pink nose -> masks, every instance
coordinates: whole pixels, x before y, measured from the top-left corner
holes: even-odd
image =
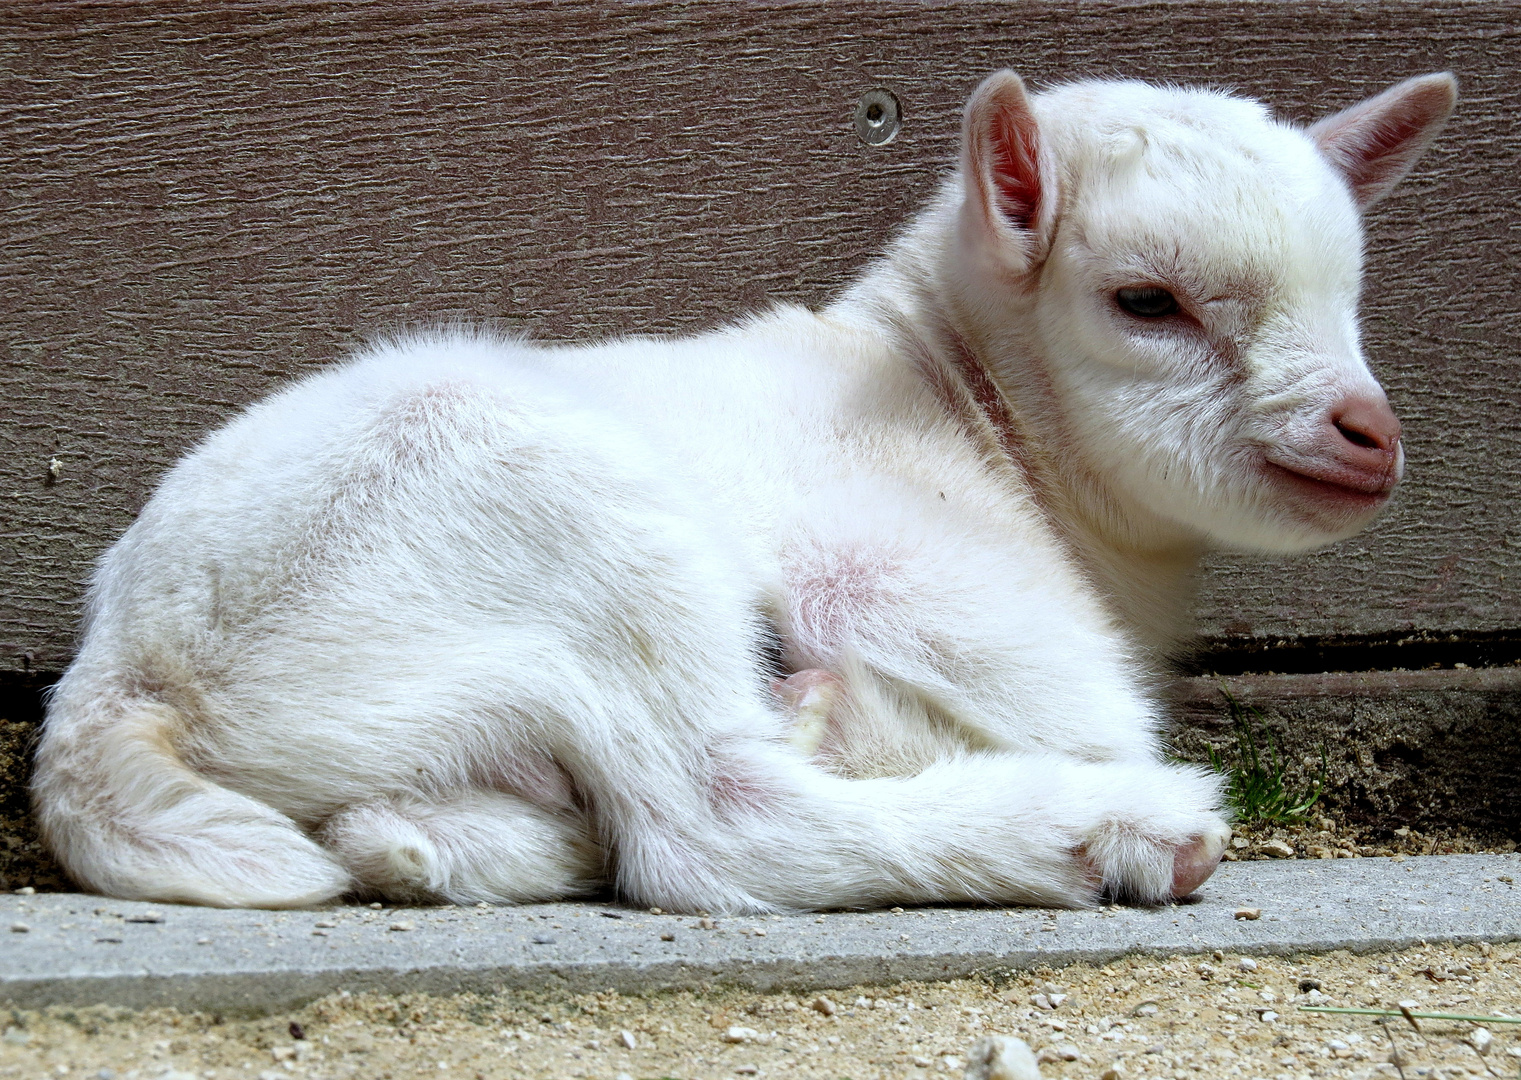
[[[1320,416],[1319,424],[1301,432],[1267,455],[1270,462],[1292,473],[1363,497],[1370,496],[1380,501],[1398,484],[1402,470],[1401,426],[1380,390],[1350,394]]]
[[[1401,425],[1383,395],[1357,395],[1346,398],[1333,408],[1329,416],[1330,422],[1341,437],[1337,444],[1336,456],[1351,467],[1372,472],[1387,472],[1395,467],[1401,434]]]

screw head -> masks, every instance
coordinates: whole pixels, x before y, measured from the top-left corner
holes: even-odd
[[[854,115],[854,125],[859,138],[867,145],[880,146],[891,142],[899,132],[901,125],[901,106],[895,95],[883,88],[874,88],[865,92],[858,102]]]

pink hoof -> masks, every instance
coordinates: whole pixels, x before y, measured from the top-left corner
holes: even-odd
[[[841,683],[840,678],[823,669],[805,669],[782,679],[771,679],[771,692],[790,712],[800,712],[834,695]]]
[[[812,756],[818,752],[828,732],[829,715],[843,685],[842,680],[830,672],[820,669],[806,669],[783,679],[772,679],[771,686],[773,695],[792,714],[793,724],[788,741],[806,756]]]
[[[1172,895],[1175,900],[1190,895],[1212,876],[1221,861],[1227,839],[1227,837],[1203,835],[1177,848],[1174,854],[1173,869]]]

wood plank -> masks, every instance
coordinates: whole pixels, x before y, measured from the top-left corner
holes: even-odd
[[[242,404],[380,332],[445,319],[484,320],[537,337],[584,340],[625,331],[678,332],[712,325],[779,299],[820,303],[872,255],[936,183],[953,151],[959,103],[986,72],[1011,64],[1039,84],[1081,76],[1121,76],[1233,85],[1308,119],[1414,73],[1450,67],[1462,76],[1465,98],[1452,129],[1402,193],[1375,212],[1367,305],[1368,349],[1407,425],[1411,479],[1394,512],[1363,539],[1282,566],[1223,558],[1210,574],[1200,612],[1206,634],[1261,636],[1521,626],[1516,580],[1521,479],[1521,303],[1513,274],[1521,261],[1521,140],[1515,106],[1521,4],[1185,3],[515,3],[10,3],[0,13],[0,449],[1,669],[57,670],[69,656],[80,586],[94,557],[127,525],[167,463]],[[903,134],[884,148],[861,145],[850,124],[857,96],[880,84],[905,102]]]

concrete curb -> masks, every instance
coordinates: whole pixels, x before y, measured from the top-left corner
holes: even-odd
[[[535,990],[648,992],[719,984],[799,990],[1007,973],[1040,965],[1099,963],[1129,953],[1291,954],[1344,948],[1364,952],[1434,941],[1521,940],[1521,855],[1461,855],[1418,858],[1225,864],[1193,902],[1166,908],[1055,912],[1036,909],[941,909],[717,919],[707,928],[700,919],[583,903],[500,908],[338,909],[287,912],[231,911],[114,901],[74,893],[0,896],[0,1001],[17,1007],[104,1004],[138,1007],[163,1006],[240,1015],[270,1013],[339,991],[424,992]],[[1234,917],[1238,908],[1261,909],[1255,921]]]

